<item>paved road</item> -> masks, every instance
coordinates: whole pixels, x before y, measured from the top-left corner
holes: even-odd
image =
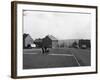
[[[80,66],[90,66],[91,64],[91,57],[90,50],[78,49],[74,49],[74,48],[70,50],[77,59],[80,64]]]
[[[82,51],[83,50],[71,49],[51,49],[49,53],[47,54],[42,54],[42,53],[41,49],[26,49],[25,51],[24,49],[23,62],[23,68],[26,69],[42,68],[46,68],[61,67],[71,67],[82,66],[86,66],[90,65],[90,52],[84,50]]]

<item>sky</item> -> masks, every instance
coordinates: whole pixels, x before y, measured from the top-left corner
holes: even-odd
[[[30,34],[33,39],[33,40],[37,38],[42,38],[46,36],[47,35],[52,35],[58,39],[60,40],[65,39],[90,39],[91,37],[91,14],[87,13],[89,14],[83,13],[79,13],[63,12],[56,12],[40,11],[23,11],[23,33],[27,33]]]

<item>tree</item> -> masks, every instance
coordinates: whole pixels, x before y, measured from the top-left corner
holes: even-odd
[[[77,48],[79,47],[77,47],[78,45],[76,41],[74,43],[73,41],[72,47]]]

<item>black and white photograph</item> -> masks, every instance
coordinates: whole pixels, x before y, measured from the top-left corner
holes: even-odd
[[[69,12],[51,11],[35,11],[23,10],[23,69],[27,69],[42,68],[62,67],[74,67],[87,66],[91,66],[91,24],[91,14],[87,13],[75,12]]]
[[[82,74],[97,73],[97,8],[98,7],[94,6],[74,5],[45,3],[27,2],[20,2],[14,1],[16,2],[12,2],[12,16],[13,14],[12,23],[12,49],[13,47],[12,54],[12,76],[15,77],[33,77],[52,76],[69,75],[78,74]]]

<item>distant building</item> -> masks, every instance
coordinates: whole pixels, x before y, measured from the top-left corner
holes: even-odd
[[[87,39],[68,39],[64,40],[60,40],[59,39],[58,44],[60,48],[62,47],[73,48],[78,48],[85,49],[89,48],[87,49],[91,48],[91,40]]]
[[[79,44],[78,42],[79,48],[85,49],[88,48],[91,48],[91,41],[86,39],[84,39],[86,40],[83,39],[79,40]]]
[[[48,35],[44,38],[43,39],[43,46],[45,46],[49,48],[56,48],[58,44],[58,40],[53,36],[52,35]]]
[[[34,41],[33,40],[29,34],[23,34],[23,48],[31,48],[31,44],[32,45]]]
[[[78,45],[79,39],[66,39],[64,40],[59,40],[58,43],[59,47],[62,47],[69,48],[73,47],[73,43],[76,42]]]

